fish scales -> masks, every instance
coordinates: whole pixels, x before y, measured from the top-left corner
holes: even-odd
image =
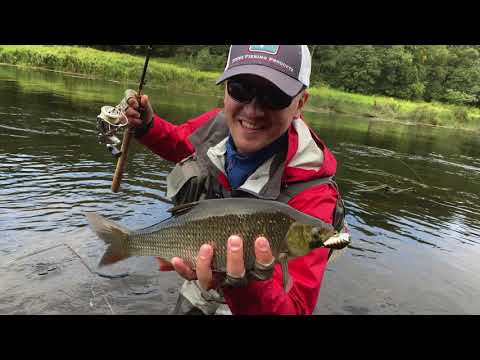
[[[215,255],[212,266],[216,271],[224,271],[226,266],[226,260],[227,240],[230,235],[235,234],[241,236],[244,241],[243,249],[246,269],[252,268],[255,260],[253,243],[258,236],[263,235],[270,241],[273,254],[276,258],[280,251],[284,249],[283,239],[294,219],[280,213],[272,213],[261,212],[246,214],[227,214],[223,216],[208,216],[204,218],[194,220],[173,218],[171,221],[165,222],[160,226],[134,232],[129,236],[128,250],[131,255],[146,256],[158,256],[168,260],[176,256],[181,258],[193,268],[195,268],[198,250],[202,244],[209,243],[215,248]]]
[[[240,235],[244,241],[243,249],[246,270],[252,269],[255,261],[253,241],[262,234],[269,240],[273,255],[278,260],[282,252],[291,257],[305,255],[314,247],[322,246],[323,242],[335,233],[333,227],[318,219],[300,212],[285,204],[275,201],[246,198],[229,198],[204,200],[172,209],[173,216],[152,226],[140,230],[132,231],[101,216],[94,213],[86,213],[88,220],[93,229],[108,246],[99,266],[109,265],[132,256],[156,256],[169,260],[174,257],[181,257],[190,267],[195,268],[198,251],[202,244],[209,243],[214,247],[213,269],[224,273],[226,265],[227,239],[233,234]]]

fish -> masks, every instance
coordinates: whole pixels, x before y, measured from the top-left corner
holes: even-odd
[[[294,257],[305,255],[313,249],[321,246],[336,233],[333,226],[319,219],[299,211],[286,204],[277,201],[247,198],[225,198],[204,200],[177,206],[169,210],[172,216],[154,225],[139,230],[130,230],[93,212],[84,213],[91,227],[102,240],[108,245],[98,267],[106,266],[134,256],[155,256],[169,261],[172,257],[179,257],[195,271],[197,253],[203,244],[210,244],[214,249],[214,256],[212,260],[212,270],[219,273],[226,273],[227,239],[234,234],[239,235],[243,240],[245,270],[249,273],[255,266],[254,240],[263,235],[269,242],[275,261],[281,264],[284,274],[284,286],[288,279],[287,261]]]

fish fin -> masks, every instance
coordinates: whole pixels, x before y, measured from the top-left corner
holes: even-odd
[[[174,216],[187,212],[193,208],[198,204],[198,201],[197,201],[195,202],[194,202],[178,205],[171,208],[167,210],[169,212]]]
[[[99,263],[98,266],[101,267],[107,266],[113,264],[126,258],[126,256],[122,256],[120,252],[110,245],[106,250]]]
[[[282,272],[283,288],[286,293],[290,290],[291,286],[291,281],[288,270],[288,254],[286,253],[280,253],[279,256],[278,260],[281,266]]]
[[[127,243],[130,232],[129,230],[114,222],[106,219],[98,214],[92,213],[85,213],[90,225],[96,233],[105,243],[109,245],[99,264],[99,267],[112,264],[128,257]]]

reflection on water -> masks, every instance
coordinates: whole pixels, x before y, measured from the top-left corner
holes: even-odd
[[[412,133],[406,130],[401,134],[388,132],[391,125],[370,122],[368,129],[365,133],[360,132],[354,133],[346,129],[349,139],[334,132],[323,123],[316,129],[330,141],[340,165],[338,179],[348,201],[349,215],[358,216],[362,226],[376,227],[389,232],[388,236],[381,232],[384,239],[405,238],[448,251],[453,251],[453,247],[459,243],[477,244],[480,232],[479,220],[478,183],[480,176],[480,162],[477,157],[452,152],[452,149],[466,149],[466,143],[477,149],[480,142],[474,134],[456,132],[450,130],[416,129],[416,135],[425,140],[427,130],[432,137],[423,143],[412,139]],[[353,120],[337,118],[334,123],[342,121],[345,128]],[[379,144],[399,144],[382,149]],[[377,137],[367,134],[374,128],[380,128],[375,131]],[[361,139],[368,140],[369,145],[358,143]],[[370,192],[365,189],[380,188],[377,192]],[[381,188],[382,184],[399,192]],[[408,146],[408,142],[415,142],[415,147]],[[448,237],[451,241],[445,241]]]
[[[326,273],[317,308],[318,314],[347,313],[480,313],[480,305],[473,300],[480,295],[480,267],[477,260],[480,242],[480,140],[476,134],[450,130],[399,125],[390,123],[307,112],[306,117],[333,151],[339,163],[337,179],[344,195],[353,241],[345,255],[331,263]],[[166,191],[166,177],[172,165],[152,154],[137,144],[133,145],[120,192],[114,195],[110,189],[115,162],[109,152],[96,142],[95,118],[101,105],[118,103],[127,85],[73,78],[47,72],[27,71],[9,67],[0,67],[0,254],[10,254],[54,234],[72,234],[86,226],[84,211],[97,211],[132,228],[146,226],[168,216],[166,210],[171,206],[162,200]],[[207,96],[176,95],[165,89],[148,89],[155,111],[174,122],[181,122],[218,105],[219,99]]]

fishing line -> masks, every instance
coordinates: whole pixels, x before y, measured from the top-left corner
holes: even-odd
[[[415,171],[402,160],[397,157],[396,159],[399,161],[404,165],[416,176],[419,181],[419,182],[423,182],[422,181]]]

